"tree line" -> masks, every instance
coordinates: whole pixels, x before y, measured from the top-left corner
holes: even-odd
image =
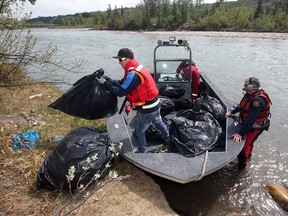
[[[86,12],[70,15],[51,17],[40,17],[28,20],[28,25],[33,26],[37,26],[52,25],[64,27],[84,27],[96,29],[125,30],[194,30],[203,31],[207,30],[253,31],[282,32],[288,32],[288,0],[239,0],[231,2],[227,2],[223,0],[219,0],[212,4],[205,4],[203,0],[142,0],[142,2],[135,7],[131,8],[117,8],[116,5],[113,9],[109,4],[106,11]]]

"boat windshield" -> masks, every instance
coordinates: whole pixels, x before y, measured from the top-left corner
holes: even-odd
[[[190,79],[191,81],[191,77],[189,73],[185,73],[185,68],[187,68],[191,67],[190,65],[190,61],[188,60],[159,60],[155,62],[156,81],[159,82],[189,82]],[[191,70],[186,70],[189,71]]]

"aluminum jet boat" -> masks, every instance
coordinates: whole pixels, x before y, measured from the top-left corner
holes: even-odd
[[[235,159],[243,147],[243,143],[234,143],[231,138],[232,134],[236,133],[239,129],[235,119],[229,118],[225,118],[220,122],[222,133],[219,137],[220,141],[215,145],[202,153],[191,156],[184,155],[179,152],[168,149],[163,149],[163,141],[155,139],[151,139],[147,138],[147,151],[144,153],[135,153],[137,146],[137,139],[134,135],[135,125],[135,120],[137,111],[133,109],[126,111],[125,107],[131,105],[123,98],[119,98],[118,103],[120,109],[119,113],[107,118],[107,131],[112,142],[117,143],[122,143],[122,148],[120,153],[123,158],[137,167],[151,174],[182,184],[200,180],[204,177],[222,168]],[[177,76],[175,72],[182,61],[187,62],[188,67],[192,67],[192,52],[188,41],[184,39],[178,39],[173,36],[166,40],[158,40],[154,50],[153,67],[153,75],[161,96],[161,90],[177,89],[181,89],[184,97],[191,99],[191,95],[192,75],[185,79],[180,75]],[[226,112],[233,106],[210,79],[202,72],[200,72],[200,83],[198,96],[204,93],[210,97],[214,98],[220,103],[222,108]],[[163,115],[163,120],[167,117]],[[192,141],[197,144],[197,140]]]

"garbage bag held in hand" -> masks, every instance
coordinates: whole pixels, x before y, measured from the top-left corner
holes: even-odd
[[[103,69],[98,69],[95,73],[83,77],[75,83],[74,83],[72,88],[71,88],[66,92],[61,97],[48,106],[50,107],[63,112],[72,116],[87,119],[89,120],[98,119],[111,116],[115,114],[118,110],[118,104],[117,97],[106,90],[104,85],[99,83],[96,79],[97,72]]]
[[[67,179],[68,171],[71,167],[75,167],[74,177],[70,184],[72,189],[76,188],[78,182],[80,187],[80,184],[86,185],[93,177],[97,173],[101,173],[100,178],[102,178],[110,172],[110,168],[104,171],[106,165],[112,158],[112,154],[109,148],[109,139],[108,134],[103,132],[98,129],[91,126],[92,127],[84,127],[78,128],[69,133],[48,156],[43,163],[40,168],[37,175],[37,188],[58,189],[69,189],[69,184]],[[78,178],[85,172],[83,179]]]

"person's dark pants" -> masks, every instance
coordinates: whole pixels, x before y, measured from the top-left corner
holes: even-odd
[[[249,157],[251,156],[253,148],[254,148],[254,143],[262,132],[264,131],[262,130],[254,130],[247,133],[244,146],[240,153],[238,155],[238,160],[239,162],[238,167],[242,169],[245,168],[248,164]]]

